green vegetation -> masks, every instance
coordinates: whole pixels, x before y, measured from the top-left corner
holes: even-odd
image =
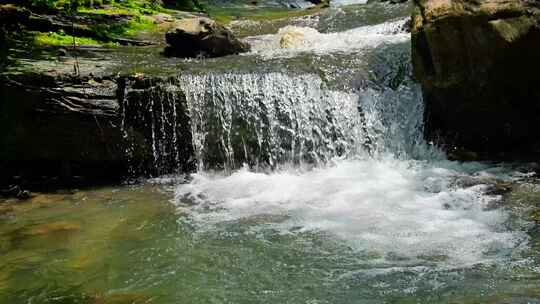
[[[46,46],[68,46],[73,45],[73,36],[60,33],[56,33],[53,32],[49,33],[36,33],[34,40],[37,45]],[[82,45],[89,46],[100,46],[115,47],[119,45],[111,42],[105,43],[101,42],[91,38],[81,37],[75,37],[75,45],[78,46]]]
[[[97,25],[92,27],[92,30],[96,33],[96,37],[102,40],[106,41],[113,37],[135,37],[138,33],[143,32],[154,32],[158,31],[158,26],[151,17],[145,16],[140,16],[139,15],[132,17],[129,21],[121,22],[109,25]]]
[[[164,2],[160,0],[21,0],[15,5],[25,7],[38,14],[44,13],[67,17],[77,15],[79,16],[73,19],[76,26],[90,29],[89,33],[75,39],[76,44],[87,45],[102,45],[111,46],[110,41],[114,41],[118,38],[136,38],[141,33],[157,32],[161,29],[152,16],[161,13],[174,14],[174,10],[169,8],[189,10],[198,10],[201,6],[197,0],[171,0]],[[61,32],[36,34],[34,41],[38,46],[59,46],[68,45],[73,43],[74,38]]]

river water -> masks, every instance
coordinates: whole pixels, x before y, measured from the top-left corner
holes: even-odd
[[[462,163],[448,160],[436,146],[423,140],[423,104],[419,86],[411,79],[409,34],[404,30],[408,5],[357,5],[333,7],[316,15],[269,22],[238,21],[230,25],[252,45],[252,53],[220,59],[187,62],[185,72],[162,86],[164,91],[184,92],[189,113],[197,173],[162,176],[128,185],[38,195],[25,204],[5,203],[0,210],[0,303],[540,303],[540,232],[533,216],[540,201],[540,189],[528,164]],[[163,155],[174,155],[160,139],[154,138],[156,163],[163,163]],[[157,130],[177,122],[175,117],[162,114],[161,125],[151,125]],[[174,102],[177,94],[157,94],[153,103]],[[500,185],[512,185],[514,192],[504,194]]]

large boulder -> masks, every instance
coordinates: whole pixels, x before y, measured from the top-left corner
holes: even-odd
[[[412,23],[412,53],[415,78],[422,84],[426,106],[426,134],[429,139],[435,139],[451,148],[464,148],[489,158],[506,157],[515,157],[516,153],[534,155],[540,151],[540,129],[538,121],[540,114],[540,11],[538,2],[515,0],[415,0],[415,10]]]
[[[25,72],[26,73],[0,74],[0,190],[11,184],[22,184],[26,187],[50,182],[64,184],[76,181],[91,182],[127,177],[131,174],[153,175],[191,169],[190,159],[192,155],[191,136],[184,95],[181,91],[166,93],[163,88],[168,85],[167,79],[157,77],[139,78],[124,76],[82,77]],[[166,98],[159,98],[167,94]]]
[[[189,57],[195,57],[199,56],[208,57],[217,57],[246,52],[250,49],[249,45],[235,38],[231,31],[223,26],[208,18],[202,17],[179,20],[166,34],[166,40],[169,46],[166,48],[165,53],[170,56]]]

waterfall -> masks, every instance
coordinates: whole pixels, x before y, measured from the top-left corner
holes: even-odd
[[[274,57],[278,54],[302,58],[307,53],[328,56],[334,60],[321,62],[321,66],[295,72],[267,69],[274,63],[262,64],[264,68],[233,71],[182,72],[179,76],[149,80],[133,79],[127,82],[123,100],[122,129],[128,142],[126,153],[135,154],[139,134],[149,148],[141,153],[150,153],[155,174],[181,171],[192,164],[200,170],[215,169],[233,170],[246,165],[255,169],[274,169],[284,166],[319,166],[337,158],[345,159],[373,157],[389,154],[402,158],[426,157],[429,147],[423,143],[423,104],[420,89],[410,78],[407,48],[385,51],[384,45],[397,45],[409,39],[405,29],[407,19],[402,18],[380,24],[361,27],[337,33],[320,33],[311,28],[285,27],[274,35],[264,35],[247,38],[253,46],[252,55],[261,58]],[[143,128],[138,132],[126,132],[131,124]],[[291,62],[291,67],[303,64]]]
[[[170,171],[179,171],[186,159],[182,146],[187,144],[193,151],[193,156],[199,169],[234,169],[246,164],[254,168],[276,168],[282,165],[318,165],[326,163],[334,158],[371,157],[384,153],[392,153],[398,156],[412,157],[423,145],[423,105],[419,88],[415,85],[402,85],[396,89],[368,87],[352,92],[333,90],[316,74],[287,75],[283,73],[237,74],[232,73],[210,74],[202,75],[188,74],[156,82],[143,89],[138,89],[128,82],[123,102],[122,129],[129,144],[126,152],[130,155],[134,154],[137,137],[128,136],[127,123],[140,125],[147,131],[147,143],[151,148],[153,166],[158,174]],[[132,109],[130,114],[126,113],[126,108]]]
[[[191,121],[192,134],[196,157],[201,169],[212,167],[237,168],[244,163],[257,167],[262,166],[274,167],[280,164],[324,163],[333,157],[346,157],[365,152],[362,148],[367,146],[369,138],[363,130],[364,124],[358,109],[358,95],[326,89],[321,79],[314,75],[290,76],[278,73],[260,74],[184,75],[179,78],[180,86],[186,95]]]

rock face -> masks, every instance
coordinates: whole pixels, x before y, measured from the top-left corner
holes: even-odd
[[[140,80],[128,77],[104,77],[100,78],[61,76],[24,73],[20,74],[8,74],[0,76],[0,185],[21,184],[17,179],[22,179],[24,185],[32,187],[26,181],[30,180],[34,183],[46,183],[58,178],[60,184],[70,183],[74,176],[80,176],[82,182],[125,177],[129,174],[161,174],[173,170],[188,170],[188,160],[192,155],[191,136],[182,93],[178,92],[174,103],[164,104],[154,103],[148,95],[162,79]],[[164,161],[163,167],[156,167],[156,136],[167,139],[167,135],[152,131],[153,124],[160,123],[158,117],[172,116],[179,119],[169,131],[182,140],[175,140],[176,149],[175,163]]]
[[[182,20],[176,23],[174,27],[166,33],[166,40],[169,45],[165,50],[165,54],[170,56],[187,57],[195,57],[199,56],[208,57],[217,57],[240,53],[249,51],[249,45],[241,41],[234,37],[231,31],[208,18],[199,17],[197,18],[191,18]]]
[[[412,22],[412,49],[415,78],[422,83],[426,108],[427,138],[439,140],[451,147],[459,147],[478,152],[487,157],[508,157],[516,152],[534,154],[540,151],[540,128],[537,121],[540,113],[540,3],[533,1],[509,0],[417,0]]]

